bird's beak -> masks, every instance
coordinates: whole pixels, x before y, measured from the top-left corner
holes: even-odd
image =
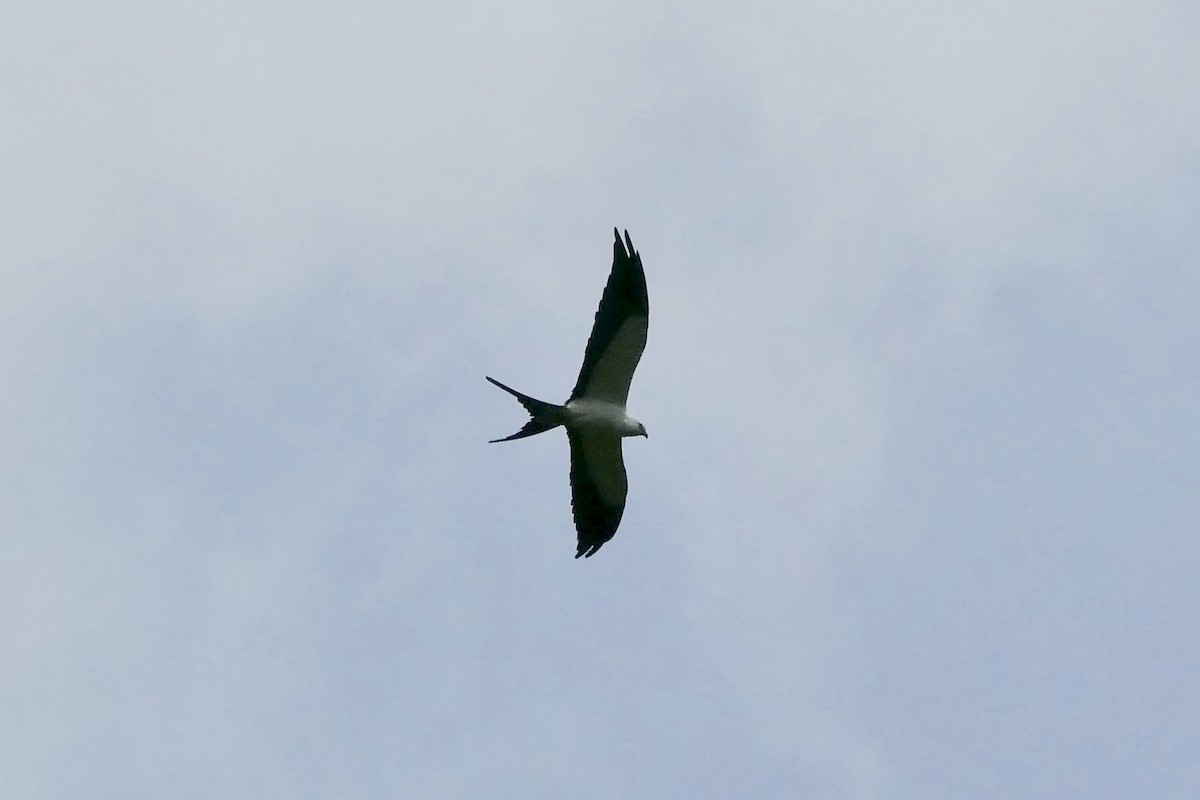
[[[648,432],[643,431],[642,435],[646,438],[648,439]]]

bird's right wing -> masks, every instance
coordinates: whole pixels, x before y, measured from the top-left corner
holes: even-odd
[[[648,328],[648,296],[641,258],[634,248],[627,231],[624,244],[615,229],[614,263],[596,314],[593,329],[586,348],[583,364],[570,400],[583,397],[608,401],[624,406],[627,400],[631,380],[645,346]]]
[[[623,515],[627,493],[627,478],[622,455],[621,437],[616,432],[595,428],[568,429],[571,464],[570,475],[573,514],[578,536],[576,557],[589,557],[614,536]]]

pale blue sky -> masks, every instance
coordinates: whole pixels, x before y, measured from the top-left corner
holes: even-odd
[[[289,4],[78,5],[16,2],[0,32],[0,577],[0,796],[7,798],[1055,798],[1191,798],[1200,793],[1200,588],[1200,360],[1199,15],[1185,2],[751,4],[639,3]],[[548,401],[570,392],[611,259],[611,227],[628,228],[645,261],[652,308],[649,344],[630,397],[651,438],[626,443],[631,495],[620,534],[593,559],[574,561],[564,436],[487,446],[523,422],[520,407],[482,380],[485,373]]]

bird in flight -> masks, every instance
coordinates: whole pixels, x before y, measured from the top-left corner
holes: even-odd
[[[576,558],[592,556],[616,534],[626,503],[627,479],[622,452],[622,437],[648,436],[644,425],[625,412],[632,377],[645,346],[648,328],[649,304],[642,262],[626,230],[624,244],[615,228],[614,263],[601,299],[576,385],[565,404],[558,405],[534,399],[487,376],[487,380],[515,397],[532,417],[517,433],[491,442],[509,441],[535,435],[562,426],[566,429],[570,448],[570,477],[573,515],[578,536]]]

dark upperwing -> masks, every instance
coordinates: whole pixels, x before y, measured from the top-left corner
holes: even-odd
[[[619,233],[614,229],[615,240],[613,266],[596,314],[593,329],[586,348],[583,364],[569,401],[582,397],[601,399],[625,405],[632,377],[645,346],[648,327],[649,306],[645,278],[641,259],[626,230],[623,244]]]
[[[568,430],[570,449],[570,480],[572,491],[572,509],[577,532],[577,557],[589,557],[614,536],[622,518],[627,496],[627,480],[622,454],[621,437],[616,432],[593,429]]]

